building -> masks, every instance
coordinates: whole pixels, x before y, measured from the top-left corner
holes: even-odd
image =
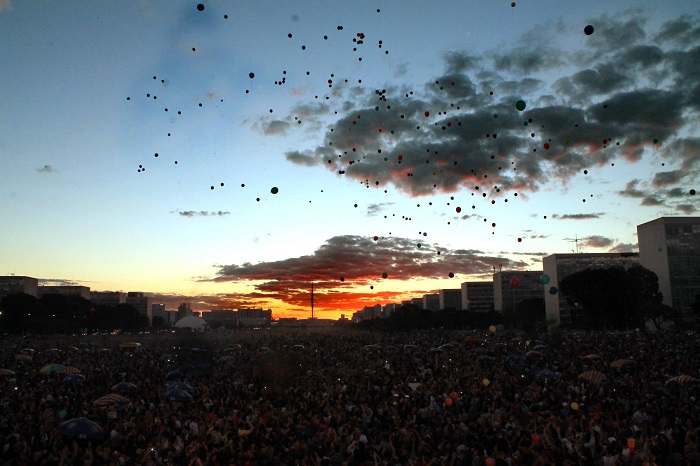
[[[152,319],[152,304],[153,299],[151,297],[145,296],[143,292],[128,292],[126,298],[126,303],[134,307],[138,311],[140,315],[143,315],[147,317],[149,324],[151,323]]]
[[[38,298],[38,279],[32,277],[11,275],[9,276],[0,276],[0,300],[8,295],[22,293],[24,293]]]
[[[482,281],[480,282],[465,282],[461,284],[461,290],[462,310],[466,310],[472,312],[488,312],[494,309],[494,281]]]
[[[700,217],[662,217],[636,226],[639,245],[639,263],[646,268],[656,273],[659,280],[659,289],[663,295],[663,303],[680,312],[684,319],[693,319],[692,303],[700,292]]]
[[[80,286],[38,286],[38,298],[48,294],[56,294],[64,296],[79,296],[89,301],[91,297],[90,287]]]
[[[121,292],[103,291],[91,291],[89,299],[94,306],[115,306],[126,303],[126,293]]]
[[[269,326],[272,318],[272,313],[271,309],[264,310],[261,308],[239,308],[236,313],[237,325],[239,326],[248,327]]]
[[[418,307],[424,309],[424,301],[423,297],[418,297],[420,298],[412,298],[410,304]]]
[[[542,271],[501,271],[494,273],[493,278],[494,309],[499,312],[516,310],[517,303],[527,299],[544,297],[544,291],[541,279]]]
[[[439,309],[446,309],[450,308],[458,311],[462,310],[462,289],[441,289],[439,292]]]
[[[569,304],[564,296],[558,292],[559,284],[567,276],[585,269],[603,269],[615,266],[621,266],[627,268],[639,264],[639,253],[568,253],[566,254],[554,254],[543,258],[543,273],[540,279],[540,289],[545,301],[546,322],[550,325],[561,325],[568,326],[572,325],[575,314],[575,307]]]
[[[422,308],[431,311],[436,312],[440,310],[440,298],[438,293],[427,294],[423,295],[422,302]]]
[[[399,306],[398,304],[394,303],[389,303],[384,306],[383,312],[385,317],[388,317],[392,315]]]

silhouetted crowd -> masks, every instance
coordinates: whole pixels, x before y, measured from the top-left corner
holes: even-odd
[[[121,349],[114,341],[71,343],[56,338],[3,336],[0,383],[0,433],[2,437],[2,465],[271,465],[449,465],[700,465],[700,339],[691,333],[572,333],[539,341],[522,334],[496,332],[419,331],[396,333],[265,329],[225,334],[201,334],[194,340],[169,334],[143,337],[141,347]],[[103,435],[66,432],[65,422],[81,418],[92,420],[102,428]],[[115,384],[126,381],[137,386],[111,403],[96,405],[94,401],[117,390]],[[46,367],[47,363],[78,369],[84,380],[58,368]]]

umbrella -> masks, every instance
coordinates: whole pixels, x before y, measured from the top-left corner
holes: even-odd
[[[489,350],[487,348],[483,347],[480,346],[473,349],[473,352],[481,355],[490,353],[489,352]]]
[[[32,357],[28,355],[24,354],[19,354],[15,355],[15,360],[22,361],[32,361]]]
[[[80,438],[81,439],[99,439],[104,436],[104,432],[98,424],[86,418],[82,417],[83,418],[76,418],[65,421],[59,424],[58,428],[59,432],[63,435]]]
[[[15,375],[15,372],[11,370],[3,368],[0,368],[0,376],[11,375]]]
[[[534,356],[538,357],[542,355],[541,354],[539,351],[531,350],[526,353],[526,356],[531,357],[529,356]]]
[[[192,401],[193,399],[192,395],[188,392],[184,390],[176,388],[172,388],[164,393],[164,398],[169,401]]]
[[[173,389],[177,389],[187,391],[188,393],[192,393],[194,392],[194,388],[190,385],[186,383],[182,382],[174,382],[166,384],[166,392],[171,390]]]
[[[533,347],[533,349],[537,351],[543,351],[547,350],[547,346],[543,344],[539,344]]]
[[[443,353],[443,350],[439,348],[435,347],[428,349],[428,354],[439,354]]]
[[[72,375],[68,375],[62,380],[63,384],[68,385],[73,384],[78,382],[82,382],[86,380],[86,376],[79,374],[70,374]]]
[[[589,354],[587,355],[582,357],[582,359],[601,359],[601,356],[597,354]]]
[[[174,370],[165,375],[166,380],[170,380],[179,379],[185,378],[186,374],[178,370]]]
[[[613,368],[619,369],[627,365],[631,364],[635,364],[636,361],[629,359],[619,359],[614,361],[609,365]]]
[[[700,379],[695,378],[687,375],[679,375],[681,376],[677,376],[673,377],[666,381],[666,384],[672,383],[676,383],[682,385],[684,385],[693,382],[700,382]]]
[[[536,375],[538,378],[548,380],[553,380],[558,378],[559,376],[560,375],[550,370],[545,369],[537,372]]]
[[[38,371],[41,373],[48,373],[57,372],[64,368],[64,366],[60,364],[47,364]]]
[[[137,391],[137,386],[129,382],[123,381],[111,386],[111,390],[122,394],[126,394],[133,393]]]
[[[588,381],[594,384],[598,384],[609,379],[602,373],[598,371],[593,370],[589,370],[579,374],[579,379],[583,379]]]
[[[64,366],[58,371],[59,373],[68,374],[79,374],[81,371],[77,368],[70,366]]]
[[[93,404],[97,406],[106,406],[118,404],[124,404],[129,403],[129,399],[121,395],[117,394],[108,394],[94,401],[93,400]]]
[[[160,357],[160,361],[165,362],[171,362],[175,361],[175,357],[171,354],[164,354]]]
[[[517,355],[512,354],[507,356],[506,355],[505,361],[510,364],[519,364],[522,362],[522,358],[521,357]]]
[[[490,356],[486,355],[481,355],[475,360],[480,363],[489,363],[494,360],[494,358]]]
[[[226,355],[222,357],[221,356],[221,361],[228,362],[226,361],[234,360],[235,358],[235,357],[230,355]]]

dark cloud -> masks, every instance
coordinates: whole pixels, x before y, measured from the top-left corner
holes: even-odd
[[[86,282],[77,281],[72,279],[52,278],[39,278],[38,281],[39,286],[85,286],[82,284]]]
[[[180,216],[187,217],[194,217],[198,216],[209,217],[223,216],[230,215],[230,211],[179,211],[177,212]]]
[[[648,194],[636,188],[639,183],[639,179],[635,179],[627,183],[625,190],[617,192],[619,195],[627,197],[636,198],[644,198]]]
[[[672,20],[667,21],[661,28],[658,34],[656,35],[655,40],[659,42],[671,42],[676,46],[691,46],[700,42],[700,26],[698,26],[697,19],[687,14]]]
[[[286,159],[300,165],[324,167],[328,170],[383,189],[389,186],[414,197],[468,190],[496,200],[513,192],[535,192],[552,183],[563,184],[585,171],[623,159],[633,164],[651,150],[661,150],[664,157],[683,162],[682,170],[692,170],[700,159],[700,144],[696,138],[682,137],[687,131],[687,116],[700,108],[700,74],[693,63],[700,63],[700,48],[682,48],[666,38],[650,44],[644,20],[637,16],[618,18],[603,16],[589,23],[596,25],[595,35],[584,37],[586,50],[577,56],[563,49],[542,46],[536,38],[529,44],[480,56],[464,51],[452,51],[443,56],[445,72],[416,89],[407,89],[402,84],[390,83],[379,92],[349,85],[333,85],[331,104],[316,103],[296,108],[283,122],[295,117],[314,119],[337,111],[335,123],[327,128],[322,143],[307,150],[289,151]],[[687,35],[690,21],[687,17],[677,24],[663,25],[660,38],[669,37],[672,30]],[[549,89],[537,71],[560,72]],[[627,187],[622,196],[643,198],[654,194]],[[684,77],[684,86],[675,85],[670,73]],[[514,106],[519,99],[526,100],[526,109],[520,113]],[[577,59],[586,64],[584,69],[570,67]]]
[[[57,171],[53,166],[49,165],[44,165],[43,167],[35,169],[39,173],[54,173]]]
[[[675,208],[685,214],[689,215],[694,213],[697,212],[697,208],[695,205],[691,204],[679,204],[675,206]]]
[[[663,205],[662,201],[656,197],[652,196],[647,196],[642,200],[641,205],[646,206],[656,206]]]
[[[489,255],[475,249],[449,249],[418,240],[390,237],[375,241],[369,237],[347,235],[330,238],[311,255],[270,262],[221,266],[214,281],[221,282],[250,282],[257,292],[245,295],[251,298],[277,299],[289,304],[298,304],[307,300],[306,294],[312,281],[318,293],[329,295],[339,293],[355,301],[362,297],[356,287],[368,286],[383,281],[382,275],[385,271],[391,280],[412,281],[447,277],[450,272],[463,276],[487,273],[499,264],[512,269],[525,267],[527,263]],[[368,293],[375,303],[378,298],[372,293]]]
[[[604,248],[609,247],[613,244],[613,240],[609,238],[603,236],[597,235],[592,235],[579,240],[583,244],[580,244],[584,247],[597,248]]]
[[[653,177],[652,184],[657,187],[663,187],[672,184],[676,184],[682,179],[683,175],[683,170],[671,170],[673,171],[657,172]]]

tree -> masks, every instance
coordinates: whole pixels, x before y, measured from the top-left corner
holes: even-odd
[[[37,319],[43,319],[48,316],[45,310],[37,298],[28,294],[22,293],[18,293],[5,296],[0,303],[0,307],[3,311],[0,317],[0,329],[10,333],[21,332],[27,329],[27,324],[30,320]]]
[[[646,320],[657,311],[663,297],[658,288],[658,278],[655,273],[639,265],[635,265],[627,269],[617,266],[600,269],[585,269],[568,276],[559,283],[559,290],[569,304],[580,310],[582,320],[576,323],[578,326],[591,329],[626,329],[632,327],[643,327]]]

